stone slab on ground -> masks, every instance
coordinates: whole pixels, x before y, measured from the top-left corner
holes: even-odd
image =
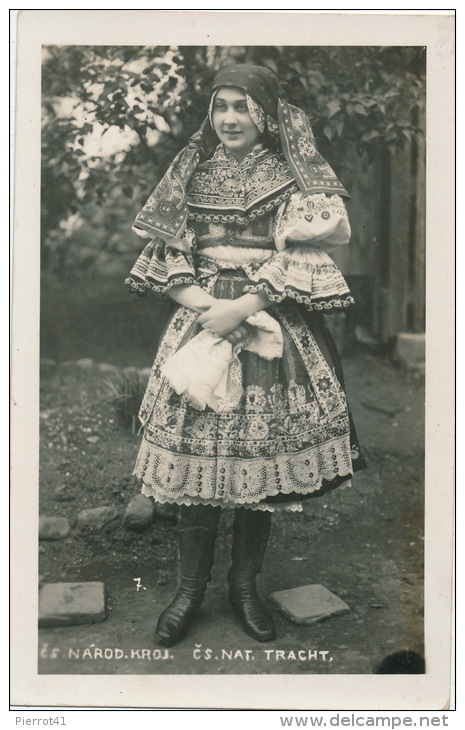
[[[399,333],[396,338],[395,353],[395,357],[398,362],[405,367],[415,369],[424,369],[425,365],[425,333]]]
[[[53,627],[83,624],[96,623],[105,620],[105,595],[104,582],[87,582],[85,583],[49,583],[44,585],[39,592],[39,627]]]
[[[58,516],[39,516],[39,540],[58,540],[67,537],[70,531],[70,524],[67,518]]]
[[[330,617],[344,614],[351,610],[349,606],[341,599],[322,585],[318,584],[313,584],[280,591],[270,594],[269,598],[279,611],[294,623],[307,625],[319,622]]]
[[[142,531],[148,528],[151,524],[153,519],[155,508],[151,499],[142,494],[138,494],[128,503],[123,519],[123,526],[127,529],[135,531]]]
[[[101,506],[101,507],[86,509],[78,513],[78,520],[79,524],[88,528],[98,530],[103,528],[108,523],[114,520],[118,516],[118,512],[115,506]]]

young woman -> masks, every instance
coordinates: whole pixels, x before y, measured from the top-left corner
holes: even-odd
[[[151,239],[126,280],[130,290],[142,294],[148,291],[171,298],[178,304],[162,337],[140,413],[145,432],[134,472],[143,482],[143,493],[160,502],[180,505],[180,571],[178,592],[158,620],[156,635],[158,642],[170,646],[185,636],[191,616],[201,604],[209,578],[221,509],[235,509],[231,567],[228,574],[230,600],[247,634],[262,642],[276,637],[272,619],[257,593],[256,582],[266,550],[272,513],[279,509],[299,511],[303,499],[321,495],[349,480],[364,465],[348,409],[338,357],[322,313],[341,311],[353,303],[347,284],[327,252],[349,241],[350,228],[342,197],[348,195],[334,173],[316,149],[309,121],[303,112],[283,99],[276,76],[267,68],[246,64],[220,68],[214,79],[207,119],[174,161],[136,219],[134,231]],[[235,366],[223,382],[223,400],[198,401],[168,376],[173,356],[179,357],[198,341],[197,355],[186,358],[181,367],[201,375],[202,349],[208,336],[232,350]],[[269,333],[280,354],[249,344],[260,329]],[[228,398],[232,386],[235,396]]]

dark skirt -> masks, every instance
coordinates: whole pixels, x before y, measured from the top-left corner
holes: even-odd
[[[283,334],[283,358],[268,360],[244,349],[239,355],[242,366],[242,398],[233,410],[216,412],[207,407],[204,411],[197,410],[162,377],[160,369],[165,360],[199,332],[200,328],[195,321],[196,315],[183,307],[175,306],[163,333],[140,415],[145,430],[134,473],[142,480],[144,493],[159,501],[180,504],[214,504],[225,507],[256,507],[286,502],[295,502],[324,494],[349,480],[354,473],[365,466],[347,403],[341,366],[337,351],[322,314],[310,311],[292,299],[269,307],[266,312],[279,321]],[[217,298],[233,299],[241,295],[248,278],[242,269],[222,270],[212,284],[211,293]]]

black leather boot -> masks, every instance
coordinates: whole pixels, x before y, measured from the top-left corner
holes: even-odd
[[[256,511],[240,508],[235,511],[233,530],[232,565],[228,575],[229,587],[229,597],[236,613],[240,618],[245,632],[253,638],[260,642],[270,641],[276,637],[275,629],[271,616],[258,595],[256,585],[256,576],[260,573],[267,545],[271,521],[271,512]]]
[[[202,603],[208,582],[213,561],[214,548],[221,508],[197,505],[190,507],[182,506],[179,530],[180,564],[179,584],[175,597],[159,618],[156,631],[156,640],[165,646],[170,646],[176,643],[186,634],[191,617]]]

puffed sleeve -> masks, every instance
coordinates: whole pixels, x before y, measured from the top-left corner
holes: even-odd
[[[346,210],[342,199],[337,195],[329,196],[323,193],[307,195],[296,193],[290,197],[289,201],[281,206],[276,217],[274,234],[277,253],[255,272],[246,288],[250,292],[264,291],[273,302],[280,302],[288,298],[294,299],[306,305],[308,309],[329,312],[342,310],[354,303],[347,284],[340,271],[327,252],[349,242],[351,232]]]
[[[181,284],[198,284],[192,254],[193,242],[193,232],[187,228],[180,238],[167,241],[161,238],[153,238],[145,247],[125,280],[126,285],[131,293],[135,293],[143,297],[148,291],[164,299],[171,287]]]
[[[351,231],[346,209],[342,198],[338,195],[327,195],[323,193],[304,195],[300,193],[294,193],[287,202],[280,207],[275,224],[275,239],[277,251],[281,251],[290,246],[301,243],[316,246],[327,252],[333,251],[336,247],[349,243]]]

